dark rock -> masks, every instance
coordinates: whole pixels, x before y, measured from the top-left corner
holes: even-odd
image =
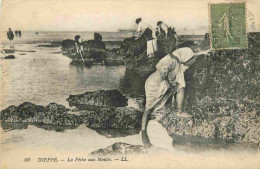
[[[176,43],[176,39],[173,33],[169,32],[168,38],[163,34],[158,34],[157,39],[158,51],[156,52],[154,57],[149,58],[147,55],[147,50],[146,52],[147,47],[147,43],[146,38],[144,33],[140,38],[139,37],[136,41],[134,37],[125,39],[122,45],[121,46],[120,54],[125,56],[125,58],[126,66],[127,70],[134,70],[138,71],[138,70],[142,71],[143,69],[150,70],[155,70],[155,66],[161,58],[165,56],[169,51],[169,46],[170,42],[172,43]]]
[[[66,40],[62,41],[62,53],[67,56],[73,59],[74,60],[81,60],[82,62],[82,57],[87,61],[86,65],[99,64],[103,62],[107,55],[104,42],[100,41],[99,42],[100,38],[99,36],[98,40],[93,40],[83,41],[83,51],[84,49],[82,56],[79,55],[76,51],[75,41],[73,40]]]
[[[80,116],[72,115],[73,114],[68,114],[68,109],[66,109],[63,105],[59,105],[55,103],[51,103],[45,107],[38,105],[33,104],[29,102],[25,102],[17,107],[15,106],[10,106],[7,108],[1,111],[1,121],[2,123],[15,122],[23,122],[40,123],[57,125],[61,125],[64,126],[69,125],[76,126],[83,123],[83,121],[80,121]]]
[[[15,56],[13,55],[9,55],[4,58],[6,59],[15,59]]]
[[[244,113],[240,113],[234,114],[229,116],[218,113],[215,114],[211,113],[202,112],[203,114],[196,113],[192,119],[188,119],[178,118],[174,116],[170,112],[163,115],[159,121],[168,131],[169,135],[186,136],[196,136],[207,139],[218,139],[227,142],[238,142],[257,143],[260,141],[256,138],[259,138],[260,134],[259,126],[256,124],[259,123],[260,117],[254,116],[252,112]],[[208,105],[204,107],[208,107]]]
[[[114,51],[109,51],[105,52],[107,53],[106,59],[105,57],[104,64],[107,66],[112,66],[125,65],[125,61],[124,56],[121,55],[117,53],[118,51],[116,50],[112,50]]]
[[[26,102],[18,106],[11,106],[1,111],[1,123],[32,123],[37,126],[41,126],[49,124],[54,126],[46,126],[47,129],[54,128],[56,127],[53,125],[60,126],[71,126],[74,128],[84,123],[88,127],[94,129],[136,129],[140,128],[141,124],[142,113],[134,108],[121,107],[115,108],[117,107],[103,108],[97,107],[91,111],[81,111],[82,115],[76,115],[67,113],[69,110],[65,106],[54,103],[51,103],[45,107],[37,105],[27,102]]]
[[[127,99],[117,90],[97,90],[99,91],[88,92],[78,95],[70,95],[68,99],[66,100],[69,102],[70,106],[74,106],[81,109],[84,108],[92,108],[97,106],[110,107],[122,107],[127,105]]]
[[[89,40],[88,41],[84,41],[84,49],[89,50],[90,49],[105,50],[105,43],[101,41]]]
[[[36,47],[46,47],[53,48],[58,47],[61,45],[58,43],[54,43],[50,44],[40,44]]]
[[[17,52],[32,52],[33,53],[37,51],[32,50],[14,50]]]
[[[140,145],[133,145],[121,142],[116,142],[116,143],[103,149],[101,149],[91,152],[91,155],[103,156],[112,155],[124,155],[134,153],[147,153],[148,148],[144,146]]]
[[[102,41],[102,35],[98,33],[94,33],[94,41],[99,42],[97,41]]]
[[[75,59],[70,62],[71,65],[82,65],[88,67],[92,66],[94,64],[94,60],[92,59],[85,59],[83,63],[83,60],[79,58],[77,59]]]
[[[83,115],[84,120],[84,124],[88,127],[94,129],[133,129],[140,128],[141,124],[142,114],[143,113],[133,108],[123,107],[119,107],[103,108],[97,107],[91,111],[81,111],[84,116]]]
[[[124,60],[112,59],[106,59],[104,62],[105,65],[108,66],[114,66],[125,65],[125,61]]]
[[[6,54],[13,53],[16,51],[13,49],[4,49],[4,50]]]
[[[62,50],[66,50],[64,51],[70,50],[75,48],[75,41],[70,39],[65,39],[67,40],[63,40],[61,44],[62,46]]]
[[[18,118],[20,118],[24,120],[25,119],[34,117],[36,112],[43,112],[44,108],[43,106],[33,104],[29,102],[24,102],[24,103],[20,105],[17,107],[17,111],[19,114],[18,113]]]
[[[160,119],[160,123],[165,127],[166,127],[169,133],[177,135],[197,136],[210,139],[213,138],[219,139],[228,142],[236,142],[259,143],[258,139],[260,136],[259,123],[260,117],[260,106],[259,102],[260,88],[259,84],[260,80],[260,74],[258,73],[260,69],[259,60],[259,44],[257,41],[251,40],[251,37],[260,37],[260,33],[249,33],[249,49],[224,50],[214,51],[208,56],[201,57],[198,61],[185,72],[186,88],[187,97],[185,101],[185,112],[189,113],[193,115],[193,119],[180,119],[173,116],[171,112],[173,108]]]

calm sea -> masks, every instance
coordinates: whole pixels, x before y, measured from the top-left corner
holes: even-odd
[[[13,41],[17,44],[22,44],[41,43],[55,41],[61,41],[67,39],[74,39],[75,35],[79,35],[85,40],[89,40],[94,39],[94,33],[96,32],[75,32],[57,31],[53,31],[37,32],[29,31],[23,32],[22,30],[22,37],[15,37]],[[104,41],[122,41],[124,38],[133,36],[131,32],[99,32],[102,36]],[[0,42],[4,44],[8,43],[6,32],[1,31],[3,32],[0,32]],[[13,30],[14,34],[16,33]]]
[[[33,32],[22,32],[22,37],[15,37],[15,48],[16,52],[14,54],[16,58],[11,60],[1,59],[1,100],[0,109],[3,109],[11,105],[18,105],[24,102],[31,102],[37,104],[46,105],[52,102],[56,102],[68,106],[66,99],[71,94],[80,94],[89,91],[104,89],[118,89],[128,97],[144,97],[144,83],[147,75],[138,75],[134,72],[125,72],[125,66],[113,66],[108,67],[99,65],[88,68],[78,65],[71,65],[71,59],[61,54],[61,48],[59,47],[52,48],[44,47],[38,47],[38,43],[47,43],[53,41],[61,41],[65,39],[72,39],[75,35],[79,34],[85,39],[93,39],[94,32],[38,32],[38,36]],[[121,32],[123,33],[101,33],[104,40],[120,40],[129,36],[129,33]],[[8,41],[4,40],[4,47],[8,49]]]

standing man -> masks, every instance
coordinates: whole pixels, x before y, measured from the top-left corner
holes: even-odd
[[[158,50],[157,45],[157,38],[155,33],[156,33],[155,29],[150,25],[142,21],[142,18],[138,18],[137,20],[136,18],[136,24],[138,24],[138,28],[136,33],[135,34],[137,38],[137,39],[143,35],[144,33],[147,43],[147,56],[149,57],[153,57],[155,52]]]
[[[7,36],[10,42],[10,47],[14,47],[14,42],[13,41],[14,35],[10,27],[8,33],[7,31]]]

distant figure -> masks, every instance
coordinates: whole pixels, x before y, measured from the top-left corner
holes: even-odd
[[[10,47],[13,47],[14,45],[13,38],[14,40],[14,35],[10,27],[8,33],[7,31],[7,36],[10,42]]]
[[[15,34],[16,38],[18,35],[18,31],[16,29]]]
[[[5,57],[5,51],[3,50],[4,48],[0,42],[0,58],[3,57]]]
[[[168,31],[169,27],[164,23],[162,21],[158,21],[157,24],[157,29],[159,33],[161,33],[165,34],[165,35],[167,39]]]
[[[170,48],[172,48],[172,46],[175,46],[174,50],[177,49],[178,40],[177,37],[177,32],[176,34],[175,29],[170,27],[161,21],[159,21],[157,22],[157,26],[156,30],[157,30],[156,34],[157,36],[164,35],[166,40],[165,43],[166,41],[165,48],[165,52],[168,53],[173,51],[170,51]]]
[[[81,57],[84,62],[83,54],[84,54],[83,42],[83,39],[78,35],[76,35],[75,38],[75,43],[77,54],[79,54]]]
[[[22,35],[20,30],[18,32],[20,38],[21,36]]]
[[[136,24],[138,24],[138,28],[136,33],[135,34],[135,35],[137,39],[141,37],[143,35],[145,36],[147,43],[147,56],[149,57],[153,57],[155,52],[158,50],[157,45],[156,31],[155,30],[152,26],[142,21],[142,18],[138,18],[137,20],[136,18]]]

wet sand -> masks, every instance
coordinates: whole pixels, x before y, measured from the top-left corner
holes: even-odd
[[[25,168],[36,168],[38,169],[45,168],[106,168],[110,167],[117,168],[132,168],[133,166],[143,168],[186,168],[208,168],[249,169],[259,169],[260,166],[259,161],[260,156],[256,152],[244,151],[225,151],[227,150],[216,151],[190,152],[175,150],[174,149],[170,150],[155,147],[148,150],[147,154],[134,154],[118,156],[108,156],[107,158],[113,161],[99,161],[91,162],[87,159],[98,159],[98,157],[89,156],[89,152],[109,146],[116,142],[125,142],[130,144],[141,145],[141,140],[139,135],[129,136],[122,138],[107,138],[98,134],[94,131],[83,126],[81,126],[75,130],[68,130],[64,132],[47,131],[30,125],[27,130],[16,130],[5,132],[1,130],[2,138],[1,152],[5,153],[1,156],[2,168],[8,169]],[[38,162],[38,158],[57,158],[59,162]],[[76,162],[75,158],[85,158],[87,162]],[[115,160],[116,158],[127,157],[127,162]],[[24,162],[25,157],[30,157],[30,162]],[[68,158],[73,159],[75,160],[73,162],[68,162]]]

